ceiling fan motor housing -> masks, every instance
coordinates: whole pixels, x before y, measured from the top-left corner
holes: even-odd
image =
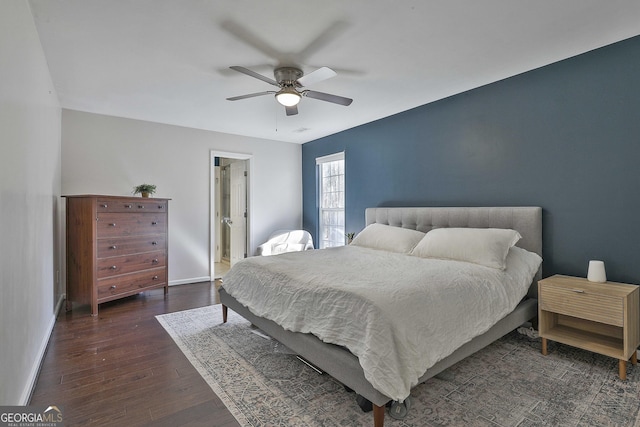
[[[274,76],[279,85],[284,86],[294,86],[297,80],[303,76],[303,73],[300,69],[292,67],[281,67],[274,70]]]

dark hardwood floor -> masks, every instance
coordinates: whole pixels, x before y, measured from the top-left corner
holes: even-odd
[[[142,425],[165,426],[239,426],[237,422],[153,316],[218,303],[217,286],[208,282],[170,287],[168,297],[164,297],[162,289],[148,291],[134,296],[99,305],[99,315],[91,318],[89,306],[74,307],[69,313],[61,310],[53,331],[30,404],[35,405],[56,405],[62,408],[65,426],[133,426]]]

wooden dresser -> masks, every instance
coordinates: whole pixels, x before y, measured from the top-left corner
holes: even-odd
[[[66,242],[67,266],[66,309],[71,311],[73,303],[91,304],[91,315],[98,315],[98,304],[138,293],[146,290],[164,287],[165,296],[168,292],[168,275],[167,271],[168,259],[168,199],[93,195],[66,195]]]

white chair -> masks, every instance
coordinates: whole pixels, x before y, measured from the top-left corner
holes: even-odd
[[[257,248],[258,255],[266,256],[279,254],[289,252],[301,251],[314,249],[312,237],[310,233],[304,230],[279,230],[273,233],[272,233],[268,240]]]

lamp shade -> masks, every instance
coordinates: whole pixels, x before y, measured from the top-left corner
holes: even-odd
[[[589,260],[589,264],[587,277],[588,281],[595,282],[607,282],[606,275],[605,266],[603,261],[595,260]]]
[[[280,90],[275,96],[278,102],[284,106],[293,106],[297,105],[300,101],[301,97],[299,93],[295,89],[286,87]]]

